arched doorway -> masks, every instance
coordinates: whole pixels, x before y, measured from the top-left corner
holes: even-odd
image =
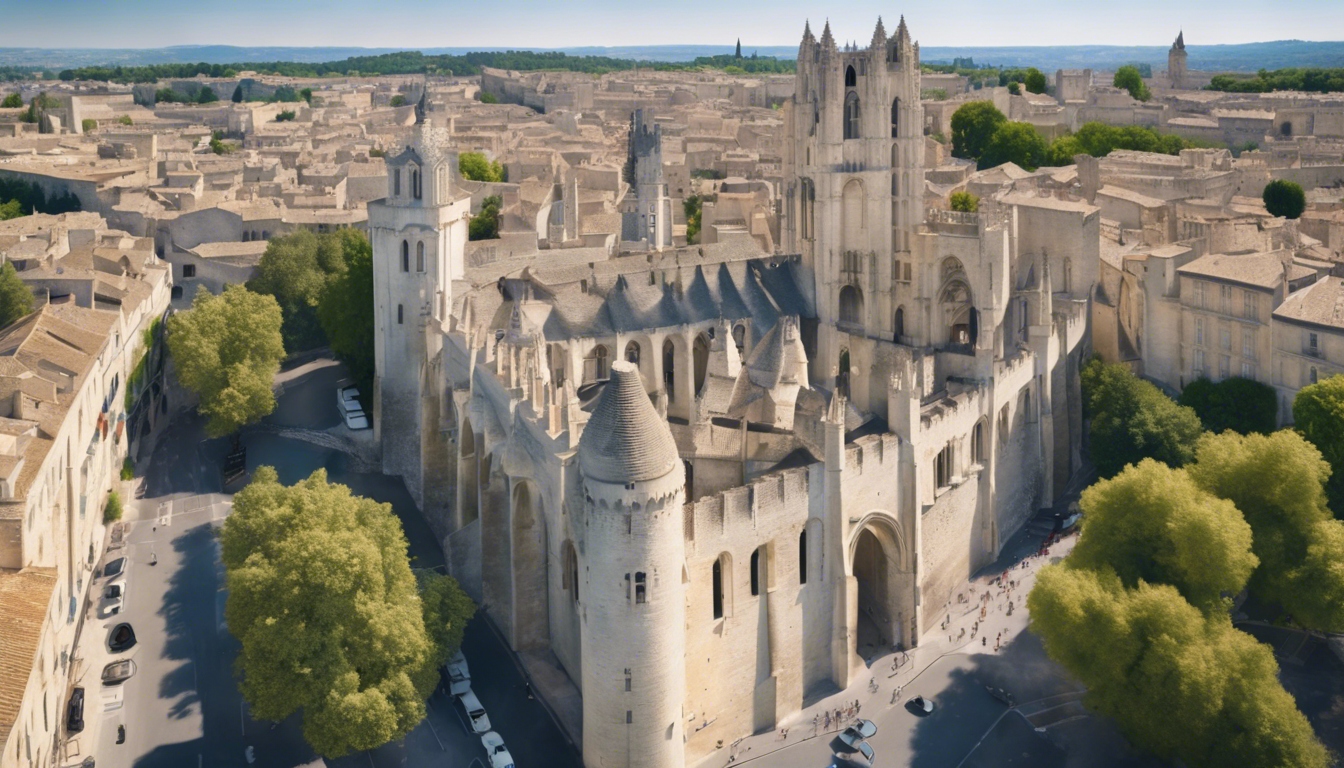
[[[838,299],[839,322],[857,329],[861,334],[864,324],[864,302],[862,291],[854,285],[846,285],[841,288]]]
[[[701,333],[695,340],[693,346],[693,359],[695,394],[699,395],[703,387],[707,371],[709,348],[709,340],[705,334]]]
[[[902,569],[903,553],[899,535],[892,521],[884,517],[871,518],[851,544],[851,573],[857,593],[857,612],[850,625],[855,631],[857,653],[866,658],[893,645],[903,645],[909,641],[907,617],[912,615],[913,591]]]
[[[546,570],[547,566],[545,520],[537,490],[530,481],[524,480],[515,484],[511,508],[512,564],[514,641],[518,650],[545,646],[549,634]]]
[[[475,436],[469,419],[463,419],[459,441],[459,459],[458,476],[460,480],[460,504],[459,527],[470,524],[479,518],[478,478],[479,470]]]
[[[970,290],[966,283],[960,280],[954,280],[946,285],[940,295],[940,303],[947,330],[947,344],[974,344],[976,332]]]

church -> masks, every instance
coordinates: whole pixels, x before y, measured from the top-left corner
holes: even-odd
[[[694,764],[742,736],[773,727],[810,700],[867,675],[865,660],[914,645],[943,619],[966,577],[994,560],[1007,538],[1059,493],[1080,464],[1080,364],[1090,350],[1090,307],[1099,267],[1099,210],[1081,201],[1010,191],[983,200],[976,214],[926,208],[919,49],[902,20],[890,36],[879,21],[868,46],[838,46],[830,30],[802,33],[794,94],[785,104],[785,185],[778,194],[780,246],[771,254],[745,233],[695,247],[670,245],[671,204],[657,174],[657,131],[632,117],[630,197],[619,256],[603,261],[578,260],[557,249],[469,268],[463,257],[471,208],[446,131],[424,124],[405,150],[387,153],[388,196],[368,205],[375,274],[376,366],[374,422],[386,472],[402,477],[439,537],[453,571],[523,658],[550,665],[582,701],[582,748],[585,765],[676,767]]]

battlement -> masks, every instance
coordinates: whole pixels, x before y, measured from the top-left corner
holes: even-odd
[[[686,542],[709,541],[719,537],[731,535],[735,529],[746,528],[755,529],[768,522],[773,522],[790,510],[800,510],[805,518],[808,507],[811,472],[815,469],[820,471],[823,465],[819,462],[808,466],[786,469],[760,476],[747,484],[726,490],[714,495],[706,496],[684,506]]]
[[[892,433],[863,436],[845,447],[845,472],[860,475],[873,471],[883,472],[894,470],[899,460],[900,437]]]

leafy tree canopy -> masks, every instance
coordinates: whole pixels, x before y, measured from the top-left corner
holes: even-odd
[[[1344,91],[1344,68],[1287,68],[1272,71],[1260,70],[1255,76],[1227,75],[1215,75],[1207,88],[1211,90],[1233,92],[1300,91],[1324,93]]]
[[[252,292],[240,285],[228,285],[222,295],[214,296],[201,285],[190,310],[176,314],[168,320],[168,346],[175,363],[179,383],[200,397],[199,411],[208,418],[206,429],[211,436],[225,435],[272,412],[275,404],[271,385],[285,352],[281,332],[281,310],[273,297]]]
[[[31,313],[34,309],[34,301],[31,289],[19,278],[12,263],[7,260],[0,269],[0,327],[7,327],[19,319]],[[0,214],[8,218],[14,218],[7,215],[16,203],[13,201],[0,208]]]
[[[951,210],[962,212],[973,213],[978,211],[979,198],[972,193],[965,191],[958,191],[949,196],[949,202]]]
[[[1294,431],[1284,430],[1269,435],[1207,434],[1199,442],[1196,462],[1187,469],[1194,482],[1209,493],[1232,502],[1243,515],[1253,532],[1253,549],[1260,562],[1248,586],[1263,603],[1281,605],[1300,625],[1332,632],[1344,630],[1344,571],[1337,566],[1344,561],[1344,522],[1331,518],[1323,486],[1331,470],[1317,449]]]
[[[1145,458],[1153,458],[1174,467],[1182,466],[1193,460],[1196,443],[1202,432],[1201,422],[1193,409],[1178,405],[1150,383],[1137,378],[1124,366],[1104,363],[1097,357],[1085,366],[1081,376],[1085,410],[1092,420],[1089,433],[1092,458],[1101,477],[1112,477],[1128,465],[1137,463]]]
[[[698,195],[694,194],[683,200],[683,211],[687,224],[686,235],[688,244],[693,243],[701,231],[703,199]]]
[[[499,236],[501,197],[496,194],[483,199],[481,211],[469,221],[469,240],[476,240],[493,239]]]
[[[347,487],[329,483],[324,469],[291,487],[281,486],[273,468],[262,467],[250,485],[237,495],[221,535],[222,559],[226,567],[229,592],[225,619],[242,646],[238,662],[240,687],[255,716],[278,721],[301,711],[305,740],[324,757],[338,757],[355,751],[373,749],[408,733],[425,717],[425,701],[438,681],[438,668],[455,651],[474,606],[450,577],[427,577],[418,584],[410,569],[404,532],[388,505],[352,495]]]
[[[294,352],[323,346],[324,340],[317,316],[317,308],[324,293],[330,284],[345,271],[348,262],[344,250],[348,246],[365,248],[343,232],[317,234],[299,228],[290,234],[271,238],[259,262],[256,274],[247,284],[249,290],[275,297],[284,315],[283,331],[286,347]]]
[[[1300,389],[1293,402],[1293,416],[1296,429],[1319,450],[1331,468],[1327,489],[1329,504],[1336,516],[1344,517],[1344,376],[1333,376]]]
[[[1047,81],[1045,75],[1038,69],[1032,67],[1027,70],[1027,74],[1024,80],[1024,86],[1029,92],[1037,94],[1044,94],[1047,89]]]
[[[19,93],[11,93],[4,98],[3,102],[0,102],[0,107],[9,109],[16,108],[21,108],[25,105]]]
[[[1216,433],[1229,430],[1243,434],[1256,433],[1267,434],[1273,432],[1277,425],[1278,397],[1273,388],[1251,379],[1235,377],[1215,383],[1206,378],[1201,378],[1184,387],[1178,401],[1181,405],[1194,408],[1206,430]]]
[[[483,153],[475,152],[464,152],[459,155],[459,173],[465,179],[483,182],[504,182],[504,169],[498,161],[490,161]]]
[[[370,243],[359,230],[349,228],[340,230],[334,236],[340,239],[342,255],[345,261],[345,269],[331,277],[319,299],[317,311],[319,321],[334,355],[346,365],[363,392],[371,393],[374,374],[374,308],[372,255]]]
[[[984,169],[1011,162],[1027,170],[1034,170],[1045,163],[1047,151],[1047,144],[1039,132],[1030,124],[1019,122],[1010,122],[1000,125],[994,132],[979,158],[978,167]]]
[[[1305,211],[1306,203],[1305,193],[1299,184],[1285,179],[1278,179],[1267,184],[1262,193],[1262,199],[1267,210],[1272,216],[1296,219]]]
[[[978,160],[984,152],[992,137],[999,127],[1008,122],[1006,118],[990,101],[972,101],[958,108],[951,119],[953,149],[952,154],[957,157]]]
[[[1113,83],[1115,87],[1127,90],[1132,98],[1141,101],[1148,101],[1151,97],[1151,92],[1143,81],[1142,76],[1137,68],[1131,65],[1126,65],[1118,68],[1114,76]]]

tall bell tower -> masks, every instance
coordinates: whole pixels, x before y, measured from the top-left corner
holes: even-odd
[[[896,285],[910,280],[912,242],[922,220],[924,148],[919,52],[902,18],[896,32],[888,37],[880,18],[869,45],[838,47],[827,24],[818,42],[807,26],[799,49],[795,90],[786,119],[791,135],[786,152],[786,194],[782,240],[787,253],[800,253],[813,272],[819,327],[813,377],[820,383],[846,389],[841,353],[848,348],[844,335],[890,339],[897,331],[892,293]]]
[[[387,158],[388,197],[368,203],[368,224],[373,257],[376,374],[373,395],[373,427],[382,447],[384,472],[402,476],[417,503],[422,503],[424,441],[437,438],[437,417],[445,394],[440,382],[439,355],[450,312],[452,281],[464,277],[464,248],[467,241],[470,197],[456,187],[457,153],[448,149],[448,131],[422,122],[407,147]]]

